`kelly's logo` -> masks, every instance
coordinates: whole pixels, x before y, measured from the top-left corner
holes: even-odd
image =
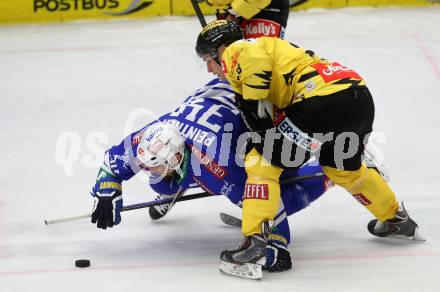
[[[281,25],[275,22],[263,19],[253,19],[249,20],[243,21],[242,28],[246,39],[253,38],[264,37],[262,36],[271,37],[280,37],[281,29]]]

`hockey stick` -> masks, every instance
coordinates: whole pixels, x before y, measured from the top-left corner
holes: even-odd
[[[202,27],[202,28],[206,26],[207,24],[203,14],[201,11],[199,4],[198,4],[197,0],[191,0],[192,5],[197,16]]]
[[[324,177],[325,175],[325,174],[321,172],[319,172],[309,175],[300,176],[288,178],[281,181],[280,184],[282,185],[286,184],[293,183],[300,181],[312,179]]]
[[[178,202],[191,200],[203,198],[213,196],[207,192],[198,193],[179,197],[176,199],[172,198],[163,200],[151,201],[140,203],[124,206],[121,210],[121,212],[129,211],[139,209],[170,203],[174,201],[175,203]],[[92,214],[85,214],[77,216],[70,217],[66,217],[57,219],[49,220],[45,220],[45,224],[48,225],[74,221],[82,219],[90,218]]]
[[[230,226],[242,228],[242,220],[232,215],[226,213],[220,212],[220,218],[223,223]]]
[[[203,198],[212,196],[214,196],[207,192],[202,192],[200,193],[192,194],[179,197],[177,199],[173,198],[161,200],[144,202],[125,206],[121,209],[121,212],[129,211],[138,209],[147,208],[153,206],[161,205],[171,203],[174,201],[175,203],[185,201]],[[57,219],[49,220],[45,220],[45,224],[49,225],[67,222],[74,221],[82,219],[90,218],[92,214],[86,214],[77,216],[70,217],[66,217]],[[315,174],[296,177],[289,178],[282,181],[281,184],[285,184],[292,183],[305,180],[317,178],[324,176],[324,173],[315,173]]]

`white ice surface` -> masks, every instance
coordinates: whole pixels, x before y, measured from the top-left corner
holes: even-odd
[[[217,216],[221,210],[238,216],[241,211],[222,197],[179,203],[165,219],[159,222],[151,222],[145,209],[123,214],[123,223],[112,230],[98,230],[86,220],[45,227],[42,220],[88,213],[93,204],[88,193],[94,181],[103,149],[122,140],[128,116],[141,106],[159,114],[175,109],[182,99],[211,78],[197,63],[193,50],[196,36],[200,28],[196,18],[164,18],[142,21],[0,27],[0,291],[318,291],[440,291],[439,149],[440,105],[440,6],[420,9],[360,9],[320,10],[292,13],[287,30],[287,39],[356,70],[367,80],[376,102],[375,130],[386,134],[386,143],[380,144],[392,176],[391,185],[417,222],[428,241],[421,244],[382,241],[369,235],[365,227],[372,216],[342,189],[335,188],[306,210],[290,218],[294,242],[290,249],[294,260],[294,269],[285,273],[265,274],[262,281],[248,281],[223,275],[218,270],[218,256],[222,249],[237,244],[242,239],[238,230],[223,226]],[[56,140],[65,132],[76,132],[80,138],[78,158],[73,165],[73,175],[69,176],[55,158]],[[152,200],[154,195],[139,178],[124,184],[125,204]],[[104,132],[109,139],[101,143],[96,155],[86,148],[86,138]],[[80,270],[73,267],[74,259],[87,258],[92,261],[92,268]],[[138,117],[131,128],[139,127],[146,121]]]

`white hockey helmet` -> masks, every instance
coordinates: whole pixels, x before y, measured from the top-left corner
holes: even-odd
[[[147,168],[156,167],[162,165],[167,169],[178,170],[183,159],[184,153],[184,138],[178,130],[169,124],[158,122],[148,127],[142,136],[137,151],[137,157],[142,164],[141,167]],[[176,154],[181,154],[182,159],[177,159]]]

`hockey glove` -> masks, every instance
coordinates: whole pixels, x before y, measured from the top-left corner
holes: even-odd
[[[101,167],[99,171],[95,186],[92,189],[91,195],[95,198],[95,207],[92,214],[91,223],[97,223],[98,228],[106,229],[108,227],[112,227],[120,223],[121,219],[120,211],[121,211],[123,205],[121,180],[118,178],[105,167]]]
[[[218,10],[217,8],[216,15],[216,19],[219,20],[229,20],[234,21],[240,25],[242,21],[242,18],[231,13],[232,10],[228,9]]]
[[[237,106],[240,110],[241,115],[245,123],[249,130],[259,133],[260,132],[264,132],[270,128],[274,127],[273,121],[271,115],[268,110],[265,106],[264,101],[252,100],[248,100],[244,99],[241,95],[236,94],[236,100]]]
[[[290,253],[286,245],[278,241],[273,241],[269,240],[266,247],[266,262],[262,269],[271,272],[278,272],[288,270],[292,268],[292,263]]]

